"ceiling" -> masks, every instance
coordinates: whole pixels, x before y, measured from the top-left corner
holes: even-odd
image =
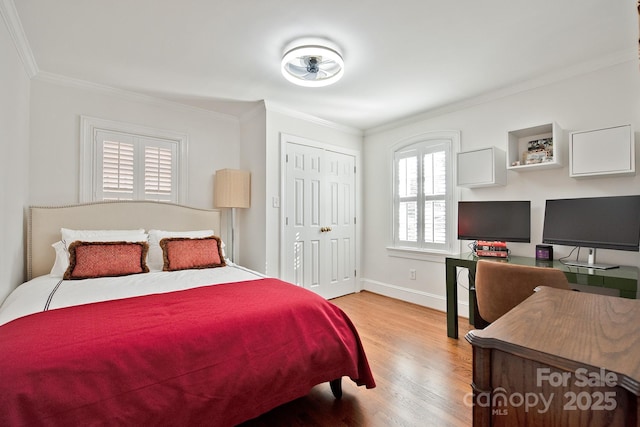
[[[287,0],[57,0],[13,0],[38,71],[136,92],[215,111],[237,115],[252,109],[259,100],[357,129],[371,129],[399,119],[517,87],[542,78],[567,77],[566,70],[581,70],[637,57],[638,24],[635,0],[352,0],[297,1]],[[331,87],[309,88],[294,86],[282,77],[279,67],[284,47],[294,39],[307,36],[326,37],[341,47],[345,63],[345,76]]]

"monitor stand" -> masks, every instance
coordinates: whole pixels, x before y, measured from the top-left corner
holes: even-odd
[[[605,270],[612,269],[621,267],[619,265],[599,264],[595,262],[596,252],[596,248],[588,248],[589,252],[588,261],[567,261],[563,262],[565,265],[570,266],[585,268]]]

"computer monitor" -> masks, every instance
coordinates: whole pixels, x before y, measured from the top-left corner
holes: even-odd
[[[458,240],[477,240],[530,243],[530,220],[531,214],[530,201],[460,201],[458,205]]]
[[[618,196],[546,200],[542,243],[589,248],[589,258],[587,262],[577,261],[567,261],[565,264],[591,268],[614,268],[618,265],[595,264],[595,248],[631,251],[640,251],[640,194],[629,196]]]

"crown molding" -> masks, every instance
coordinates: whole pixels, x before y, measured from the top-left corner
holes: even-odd
[[[294,110],[270,101],[265,101],[265,109],[268,111],[279,113],[295,118],[340,131],[349,134],[362,137],[363,135],[363,130],[326,120],[300,111]]]
[[[557,83],[566,80],[631,61],[637,61],[636,52],[626,50],[617,52],[550,72],[528,80],[509,86],[482,94],[481,95],[438,107],[385,124],[365,130],[364,137],[402,127],[457,111],[476,106],[527,91]]]
[[[239,123],[239,118],[233,115],[201,108],[167,100],[148,95],[91,82],[44,71],[39,71],[33,80],[36,80],[53,84],[103,93],[119,97],[127,100],[140,102],[152,105],[175,108],[186,111],[204,113],[214,116],[219,119],[236,123]]]
[[[3,18],[7,29],[10,34],[22,63],[29,78],[33,78],[37,74],[39,70],[20,20],[14,3],[12,0],[0,0],[0,14]]]

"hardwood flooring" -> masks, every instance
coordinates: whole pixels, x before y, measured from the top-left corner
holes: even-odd
[[[343,396],[341,400],[334,399],[328,383],[315,386],[309,395],[279,407],[257,418],[242,424],[243,427],[284,426],[471,426],[472,410],[465,402],[465,395],[470,392],[472,362],[471,345],[463,338],[467,331],[473,329],[466,319],[460,318],[460,340],[447,338],[445,313],[364,291],[331,300],[350,317],[358,330],[377,385],[373,390],[357,387],[349,378],[343,378]]]

